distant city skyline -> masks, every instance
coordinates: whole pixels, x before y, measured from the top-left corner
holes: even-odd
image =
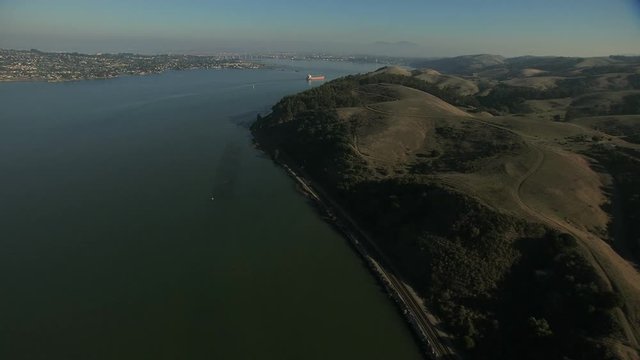
[[[406,0],[400,4],[390,2],[380,3],[361,0],[314,0],[273,0],[269,1],[241,0],[230,2],[195,0],[178,1],[158,0],[154,1],[142,0],[81,1],[77,0],[34,1],[0,0],[0,48],[28,49],[33,48],[49,51],[169,53],[209,54],[225,51],[244,52],[287,51],[372,54],[377,55],[438,57],[480,53],[490,53],[508,56],[533,55],[596,56],[614,54],[640,54],[640,0],[565,0],[561,1],[453,0],[446,1]]]

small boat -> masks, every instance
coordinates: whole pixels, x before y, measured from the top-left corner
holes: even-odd
[[[320,81],[325,80],[325,76],[323,75],[314,75],[308,74],[306,80],[309,81]]]

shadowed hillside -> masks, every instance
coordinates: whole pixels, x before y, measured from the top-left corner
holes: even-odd
[[[482,55],[426,62],[419,65],[437,70],[414,70],[386,67],[370,74],[346,77],[279,101],[268,116],[258,118],[251,128],[258,143],[276,158],[304,171],[373,235],[373,239],[400,270],[404,278],[426,302],[427,308],[439,315],[461,351],[470,358],[485,359],[638,359],[640,321],[640,277],[633,264],[640,250],[636,209],[640,174],[635,119],[627,114],[636,114],[634,73],[605,73],[600,67],[624,71],[632,67],[628,58],[581,59],[577,58],[505,58]]]

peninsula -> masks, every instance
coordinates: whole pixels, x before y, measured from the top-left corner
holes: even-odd
[[[462,357],[473,359],[637,359],[640,346],[640,276],[636,267],[640,252],[639,235],[640,179],[640,58],[617,56],[594,58],[538,57],[505,58],[493,55],[476,55],[447,59],[416,61],[413,68],[385,67],[371,73],[342,78],[278,101],[267,116],[259,116],[251,128],[257,143],[279,163],[283,164],[372,266],[394,297],[398,300],[433,358]]]

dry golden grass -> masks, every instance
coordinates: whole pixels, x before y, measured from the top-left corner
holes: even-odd
[[[611,217],[601,208],[608,200],[603,191],[606,184],[602,176],[594,171],[587,159],[573,151],[579,147],[571,139],[577,137],[584,139],[602,138],[606,134],[582,125],[592,125],[597,119],[576,121],[582,124],[546,121],[533,117],[516,116],[506,117],[475,117],[435,97],[418,90],[396,85],[377,85],[397,99],[372,104],[360,109],[355,108],[339,109],[340,116],[345,119],[355,114],[371,118],[370,122],[356,131],[353,147],[373,169],[386,169],[383,176],[406,172],[409,165],[416,160],[419,154],[427,154],[432,150],[447,152],[456,144],[441,140],[434,130],[443,127],[465,129],[465,137],[496,136],[502,133],[519,139],[523,145],[512,150],[480,159],[472,170],[463,172],[449,171],[430,174],[430,179],[473,197],[494,209],[573,234],[580,242],[587,257],[609,288],[620,293],[624,299],[624,308],[616,310],[616,315],[623,329],[626,340],[615,345],[623,358],[632,359],[630,348],[639,348],[637,336],[640,332],[640,275],[636,269],[613,250],[606,240],[605,230]],[[568,105],[568,100],[554,100],[535,103],[538,107],[559,108]],[[622,139],[612,139],[612,144],[625,145]],[[462,138],[457,146],[462,146],[467,138]],[[608,99],[613,95],[604,94],[601,98]]]
[[[536,88],[534,89],[544,90],[556,87],[559,80],[563,79],[563,77],[553,76],[538,76],[534,77],[525,77],[513,78],[502,82],[511,86],[525,87]]]
[[[593,79],[593,84],[591,85],[591,89],[597,91],[617,91],[629,89],[630,85],[628,79],[629,73],[610,73],[598,76]]]
[[[360,152],[369,156],[370,160],[374,160],[382,163],[375,165],[382,166],[388,164],[400,165],[393,168],[401,167],[409,161],[417,150],[421,148],[433,126],[427,119],[419,119],[414,117],[398,116],[390,116],[385,119],[383,125],[379,127],[377,131],[367,134],[367,136],[359,136],[356,145]]]
[[[501,212],[505,212],[520,217],[526,216],[516,199],[514,192],[519,181],[536,162],[537,155],[531,148],[525,148],[516,155],[505,155],[486,162],[479,171],[471,173],[441,173],[437,177],[450,187],[471,196],[491,208]]]
[[[589,128],[578,126],[572,123],[549,121],[545,121],[535,118],[527,116],[497,116],[484,120],[509,129],[530,137],[536,138],[552,142],[563,142],[566,138],[580,135],[591,136],[601,134]]]
[[[525,77],[537,76],[543,74],[547,72],[547,71],[542,70],[533,68],[526,68],[521,70],[521,75]]]
[[[411,71],[405,68],[397,66],[386,66],[371,73],[367,75],[369,76],[373,76],[383,74],[401,75],[404,76],[412,76]]]
[[[599,131],[608,135],[616,137],[619,140],[628,141],[638,143],[637,138],[640,138],[640,115],[612,115],[608,116],[585,117],[574,119],[571,122],[575,124]]]
[[[572,114],[571,119],[588,116],[592,116],[595,114],[607,114],[611,112],[611,107],[622,103],[625,96],[632,95],[636,95],[640,94],[640,91],[629,90],[627,91],[606,91],[587,94],[574,99],[571,104],[568,111]]]
[[[456,76],[448,75],[444,75],[432,69],[422,70],[422,73],[415,76],[415,77],[428,83],[433,84],[442,89],[447,88],[451,89],[464,96],[475,94],[479,92],[478,86],[473,81]]]
[[[577,228],[591,232],[599,236],[603,235],[610,217],[600,208],[608,201],[602,192],[603,184],[599,175],[592,170],[588,163],[583,157],[576,154],[551,147],[540,147],[544,154],[544,160],[538,169],[522,187],[520,197],[531,207],[559,221],[567,222]]]
[[[471,115],[460,109],[432,95],[419,90],[398,85],[385,85],[386,88],[393,91],[395,95],[399,100],[377,103],[370,106],[372,109],[396,115],[425,117],[423,116],[451,116],[470,117]]]
[[[575,65],[575,68],[581,69],[584,68],[590,68],[596,66],[603,66],[610,65],[615,63],[615,61],[608,57],[592,57],[590,58],[586,58],[582,60],[582,61]]]
[[[524,102],[530,109],[528,117],[546,120],[551,120],[555,117],[560,120],[564,119],[566,111],[569,107],[572,100],[569,98],[562,98],[560,99],[538,100],[528,100]]]
[[[634,266],[624,259],[604,240],[605,236],[602,231],[610,219],[601,207],[607,200],[602,191],[604,185],[602,176],[594,171],[587,160],[582,156],[570,151],[571,146],[556,141],[559,136],[571,136],[579,134],[602,134],[574,124],[542,122],[524,118],[493,118],[493,122],[504,123],[514,131],[523,135],[532,147],[539,151],[540,159],[529,172],[528,176],[521,181],[520,190],[513,192],[520,197],[521,207],[527,217],[564,232],[570,233],[580,240],[587,256],[609,288],[621,294],[625,303],[624,308],[616,311],[616,315],[623,329],[626,340],[624,344],[620,344],[620,349],[625,349],[629,346],[639,349],[640,319],[640,274]],[[495,206],[508,206],[506,202]],[[623,141],[618,141],[618,145],[625,145]]]

